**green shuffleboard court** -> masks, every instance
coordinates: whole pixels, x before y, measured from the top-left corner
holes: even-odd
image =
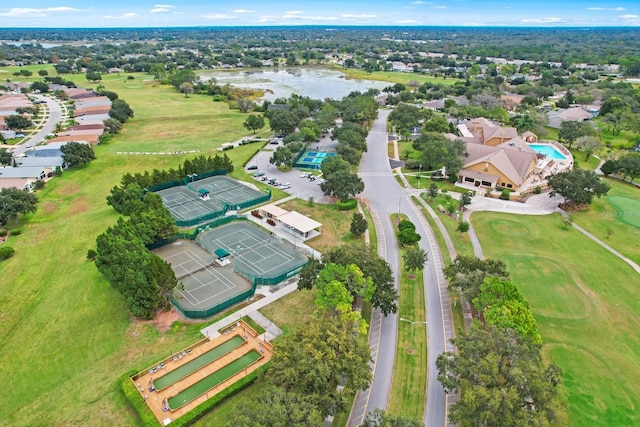
[[[169,406],[171,410],[175,410],[195,399],[249,366],[261,358],[261,354],[257,350],[253,350],[248,353],[201,380],[174,396],[168,399]]]
[[[159,378],[154,380],[153,384],[157,390],[161,390],[174,384],[212,362],[218,359],[243,344],[245,341],[241,336],[234,336],[233,338],[214,348],[174,370]]]

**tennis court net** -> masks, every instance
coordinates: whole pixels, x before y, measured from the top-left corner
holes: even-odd
[[[200,265],[199,267],[194,270],[186,272],[175,278],[178,280],[180,280],[188,276],[195,274],[208,268],[214,265],[215,261],[215,260],[204,265]]]

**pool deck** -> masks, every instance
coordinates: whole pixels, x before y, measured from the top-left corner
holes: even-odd
[[[192,346],[181,350],[174,354],[178,354],[191,348],[191,353],[184,356],[174,361],[172,355],[163,362],[159,362],[156,366],[164,363],[163,375],[180,367],[218,346],[237,336],[245,336],[246,342],[225,355],[175,383],[160,391],[148,392],[149,380],[155,376],[160,377],[160,372],[150,373],[148,368],[131,379],[160,423],[164,424],[168,419],[174,420],[185,414],[237,381],[259,368],[271,359],[273,349],[271,344],[263,339],[246,323],[239,321],[228,328],[217,337],[211,340],[205,338]],[[255,363],[183,406],[174,411],[163,411],[163,401],[175,395],[196,383],[203,378],[212,374],[252,350],[260,351],[263,357]]]

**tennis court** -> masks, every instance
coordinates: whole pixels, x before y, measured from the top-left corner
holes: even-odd
[[[175,219],[179,221],[188,221],[193,220],[213,212],[222,211],[222,206],[218,204],[213,199],[205,200],[201,199],[198,194],[191,191],[185,187],[179,186],[157,191],[156,194],[160,195],[164,205]]]
[[[212,199],[217,203],[221,205],[228,204],[231,209],[235,209],[239,204],[243,207],[251,205],[251,201],[265,197],[265,193],[250,187],[236,180],[227,177],[219,176],[214,176],[197,181],[188,186],[196,192],[202,189],[208,190]]]
[[[223,248],[232,255],[234,262],[234,268],[241,274],[247,275],[259,283],[268,283],[261,279],[267,279],[279,277],[289,277],[298,272],[300,268],[306,264],[308,259],[294,250],[282,244],[269,234],[250,224],[242,222],[235,222],[199,234],[197,240],[204,248],[212,252],[219,248]]]
[[[294,165],[294,167],[299,168],[304,168],[309,169],[320,170],[322,164],[327,157],[332,157],[336,155],[336,152],[314,151],[305,151],[297,160]]]
[[[184,289],[175,289],[176,301],[182,311],[206,311],[252,289],[251,283],[234,272],[233,268],[219,266],[215,261],[217,257],[191,241],[185,240],[178,240],[154,250],[153,252],[165,259],[171,266],[177,278],[183,285]]]

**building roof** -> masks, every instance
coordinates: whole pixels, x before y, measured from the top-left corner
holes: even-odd
[[[41,175],[45,174],[45,167],[0,167],[0,178],[35,178],[39,179]]]
[[[34,149],[25,151],[24,154],[28,157],[62,157],[62,151],[58,148],[47,148],[47,146],[42,147],[34,147]]]
[[[65,143],[70,142],[89,143],[92,145],[96,145],[99,141],[99,136],[94,134],[89,135],[85,135],[67,136],[61,136],[51,139],[49,143],[63,142]]]
[[[468,177],[477,180],[489,182],[493,185],[497,184],[499,177],[495,175],[487,173],[470,170],[462,170],[459,174],[463,177]]]
[[[310,218],[295,211],[292,211],[278,217],[278,220],[282,223],[295,229],[303,233],[306,233],[315,229],[322,226],[322,224]]]
[[[33,180],[32,178],[0,178],[0,189],[9,188],[16,188],[22,190],[26,188]]]
[[[16,166],[20,168],[27,167],[52,168],[58,167],[62,167],[65,162],[62,157],[21,157],[15,159]]]
[[[468,155],[464,167],[466,168],[479,163],[487,163],[491,164],[500,171],[513,182],[519,185],[523,182],[531,166],[536,158],[535,152],[522,151],[515,149],[500,147],[487,146],[478,144],[467,144],[467,149]]]
[[[270,204],[260,207],[261,210],[266,213],[272,216],[277,218],[282,215],[283,215],[289,212],[288,211],[284,209],[272,204]]]
[[[510,139],[517,138],[518,134],[516,129],[511,127],[506,127],[498,126],[485,118],[481,117],[479,118],[475,118],[469,121],[466,125],[474,137],[478,138],[483,144],[494,138],[498,138],[506,140]],[[467,142],[473,142],[472,140]]]

